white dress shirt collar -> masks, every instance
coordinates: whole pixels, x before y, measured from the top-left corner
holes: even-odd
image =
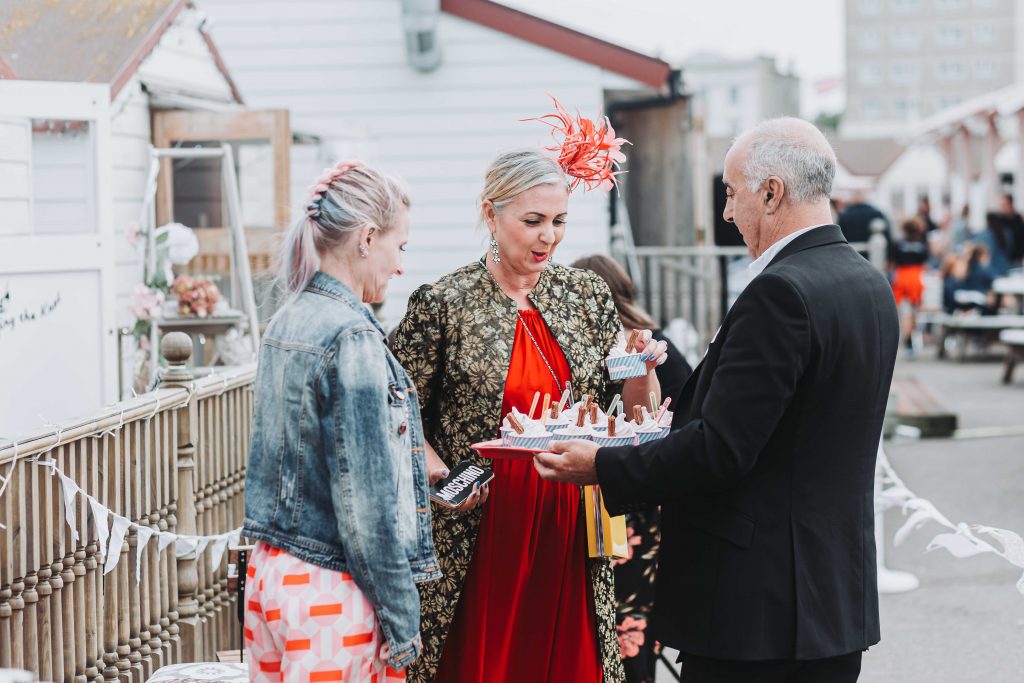
[[[822,224],[800,229],[790,234],[774,243],[747,266],[752,276],[756,276],[760,274],[783,248],[798,237],[814,229],[822,227],[827,224]]]

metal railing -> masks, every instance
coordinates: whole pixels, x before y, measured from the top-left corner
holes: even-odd
[[[623,264],[633,281],[639,302],[662,328],[679,318],[696,328],[700,351],[708,344],[721,323],[733,299],[746,283],[742,281],[743,272],[734,273],[733,282],[729,278],[729,265],[738,257],[749,256],[746,247],[690,246],[633,246],[628,227],[623,225],[622,234],[617,234],[612,249],[613,255]],[[874,266],[884,273],[886,259],[887,241],[884,235],[884,222],[879,221],[871,225],[872,235],[868,242],[851,243],[852,247],[869,258]]]

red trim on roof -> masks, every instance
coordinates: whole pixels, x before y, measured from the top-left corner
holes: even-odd
[[[18,79],[17,75],[5,60],[0,55],[0,79]]]
[[[155,48],[163,34],[185,7],[189,4],[190,0],[177,0],[151,28],[144,41],[127,62],[120,68],[111,84],[111,101],[115,99],[120,91],[130,80],[145,57]]]
[[[489,0],[441,0],[442,11],[608,70],[644,83],[659,91],[666,87],[671,71],[670,65],[662,60],[643,54]]]
[[[212,38],[205,30],[199,30],[213,58],[218,69],[228,84],[235,100],[239,104],[244,104],[244,101],[239,90],[232,78],[223,59]]]

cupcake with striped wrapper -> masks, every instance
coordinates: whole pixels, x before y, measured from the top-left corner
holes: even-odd
[[[564,411],[567,415],[570,424],[577,424],[581,426],[585,424],[589,425],[594,432],[603,432],[606,428],[606,423],[607,415],[586,395],[583,399]],[[581,411],[584,416],[584,423],[577,423]]]
[[[513,407],[509,414],[505,417],[500,428],[500,437],[503,446],[509,446],[509,439],[511,435],[519,433],[527,427],[532,421]]]
[[[549,448],[552,440],[552,435],[540,422],[532,422],[525,426],[522,433],[514,431],[508,435],[507,444],[508,447],[538,450],[545,450]]]
[[[645,408],[640,408],[641,413],[639,422],[634,419],[633,426],[639,443],[643,444],[663,438],[668,435],[670,430],[668,426],[663,426],[656,421]]]
[[[633,330],[628,340],[620,340],[610,351],[606,359],[610,380],[624,380],[643,376],[647,374],[647,368],[643,359],[643,355],[635,350],[639,337],[638,330]]]
[[[596,433],[591,426],[586,424],[582,426],[570,425],[554,431],[552,441],[564,441],[576,439],[591,441]]]
[[[607,431],[603,433],[595,434],[591,440],[601,446],[618,446],[637,445],[638,439],[635,429],[630,423],[626,421],[625,415],[620,415],[616,417],[608,417]]]

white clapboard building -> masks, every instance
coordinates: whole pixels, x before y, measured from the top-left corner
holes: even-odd
[[[141,280],[140,255],[125,241],[124,229],[139,217],[149,165],[152,114],[159,109],[239,109],[240,97],[202,24],[204,18],[185,0],[158,0],[127,3],[104,0],[85,4],[68,0],[22,0],[0,3],[0,187],[0,438],[12,439],[68,417],[95,409],[118,398],[117,329],[134,321],[128,308],[130,293]]]
[[[405,276],[392,282],[383,312],[386,324],[397,324],[411,290],[483,255],[485,232],[477,226],[477,200],[487,165],[499,152],[520,147],[550,145],[549,128],[520,119],[552,112],[550,93],[566,107],[594,117],[605,110],[610,91],[660,94],[669,90],[669,64],[488,0],[304,0],[289,2],[254,0],[203,0],[201,7],[212,19],[211,31],[249,107],[289,110],[293,131],[320,141],[322,161],[355,156],[400,176],[409,184],[412,200],[412,232]],[[577,191],[570,203],[569,229],[556,259],[565,263],[584,253],[607,252],[609,244],[609,199],[606,193]],[[293,147],[292,185],[298,193],[321,167]],[[293,195],[293,212],[302,198]]]

